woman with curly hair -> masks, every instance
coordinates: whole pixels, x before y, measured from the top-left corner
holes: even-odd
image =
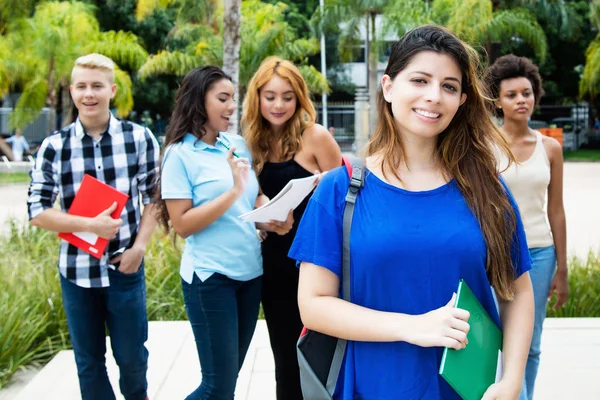
[[[518,163],[512,164],[506,169],[507,161],[505,157],[500,157],[500,170],[515,198],[522,216],[532,263],[530,274],[534,292],[535,308],[535,318],[533,334],[527,363],[524,385],[521,399],[532,399],[540,358],[540,348],[542,328],[546,313],[547,302],[555,292],[557,297],[554,309],[561,307],[568,299],[565,213],[563,203],[563,165],[562,148],[557,141],[529,128],[528,121],[543,95],[542,82],[538,69],[529,59],[510,54],[499,58],[487,71],[486,79],[495,100],[496,115],[503,119],[502,130]]]

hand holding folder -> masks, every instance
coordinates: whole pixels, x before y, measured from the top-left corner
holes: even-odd
[[[465,282],[461,279],[458,287],[455,306],[470,312],[469,324],[470,328],[467,336],[468,344],[464,349],[458,350],[445,348],[440,366],[439,373],[464,400],[480,400],[487,389],[501,378],[502,372],[502,333]]]
[[[74,215],[92,218],[100,217],[104,214],[113,219],[119,219],[129,197],[129,196],[106,184],[86,174],[83,179],[79,189],[72,203],[68,213]],[[108,239],[103,238],[92,232],[79,232],[67,233],[63,232],[58,234],[59,237],[76,247],[98,259],[102,257],[108,244]]]

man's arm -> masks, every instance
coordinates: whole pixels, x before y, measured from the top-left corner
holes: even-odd
[[[113,219],[110,215],[116,208],[117,204],[116,202],[107,209],[94,218],[71,215],[63,211],[53,208],[47,208],[38,215],[30,220],[31,225],[47,230],[58,232],[91,232],[105,239],[111,239],[115,237],[122,223],[121,219]]]
[[[31,172],[31,182],[29,190],[28,207],[30,221],[31,225],[44,229],[56,232],[91,232],[109,240],[115,236],[121,224],[121,220],[111,218],[110,214],[116,207],[116,203],[94,218],[71,215],[61,210],[55,209],[53,206],[58,194],[58,175],[55,163],[57,153],[49,139],[46,139],[40,148],[39,156],[36,160]]]
[[[120,261],[119,270],[120,271],[126,274],[135,273],[139,268],[142,260],[157,224],[156,213],[156,206],[153,204],[147,204],[144,209],[135,241],[132,247],[128,249],[122,254],[109,261],[113,263]]]
[[[143,134],[143,139],[138,147],[138,172],[136,178],[138,182],[138,189],[140,192],[144,209],[134,244],[121,255],[110,260],[111,263],[120,261],[119,271],[126,274],[135,273],[139,268],[148,244],[157,225],[156,213],[156,209],[155,205],[150,203],[155,186],[158,169],[159,148],[158,143],[150,130],[146,128]]]

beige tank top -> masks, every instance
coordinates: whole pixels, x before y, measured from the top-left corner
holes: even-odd
[[[542,136],[540,132],[534,131],[537,139],[533,154],[529,159],[518,164],[512,164],[506,171],[502,172],[502,176],[510,189],[517,203],[523,223],[529,248],[547,247],[553,245],[553,239],[547,215],[547,196],[550,179],[550,163],[542,142]],[[507,161],[505,157],[500,162],[500,172],[506,167]]]

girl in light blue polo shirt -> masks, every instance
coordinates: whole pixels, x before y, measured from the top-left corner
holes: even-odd
[[[250,155],[242,137],[224,133],[235,110],[233,98],[234,90],[230,77],[217,67],[209,66],[191,71],[184,79],[176,95],[174,110],[165,140],[160,182],[159,219],[168,232],[170,227],[186,241],[181,261],[180,272],[186,311],[194,332],[202,374],[201,385],[186,399],[233,399],[237,377],[253,334],[258,314],[261,291],[262,259],[257,228],[283,234],[290,230],[293,220],[257,225],[243,221],[237,217],[268,201],[260,192],[255,173],[250,167]]]

